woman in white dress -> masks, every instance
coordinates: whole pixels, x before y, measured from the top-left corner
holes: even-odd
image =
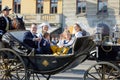
[[[77,23],[74,24],[74,29],[76,33],[75,32],[75,36],[76,38],[84,36],[83,35],[83,34],[81,26]]]
[[[49,23],[43,23],[39,25],[38,24],[38,28],[42,28],[41,32],[38,33],[38,37],[41,37],[42,39],[42,35],[47,32],[49,31],[47,30],[51,28],[50,27]]]

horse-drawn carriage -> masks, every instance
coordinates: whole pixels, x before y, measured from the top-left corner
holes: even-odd
[[[36,77],[33,77],[36,76],[38,80],[40,80],[38,76],[38,74],[40,74],[44,76],[47,80],[49,80],[50,76],[57,73],[70,69],[76,66],[81,63],[88,58],[90,51],[93,51],[91,50],[95,49],[95,45],[93,41],[91,36],[81,37],[83,38],[77,38],[74,43],[73,46],[73,53],[65,55],[58,56],[43,54],[37,54],[36,56],[34,49],[24,44],[23,43],[23,36],[26,31],[12,31],[4,34],[2,38],[2,43],[3,43],[5,47],[0,49],[0,79],[5,80],[28,80],[32,78],[32,80]],[[35,75],[34,76],[30,76],[33,75]]]
[[[75,67],[79,64],[85,61],[91,54],[89,53],[93,50],[95,50],[97,51],[96,55],[96,59],[97,63],[93,65],[87,70],[86,71],[84,77],[85,80],[115,80],[120,78],[119,74],[120,74],[119,64],[120,56],[120,51],[119,53],[120,48],[119,45],[110,45],[96,44],[94,40],[93,36],[86,36],[79,38],[77,38],[72,46],[73,46],[72,53],[70,54],[57,56],[53,55],[41,54],[35,54],[35,53],[34,49],[30,47],[25,44],[23,44],[23,36],[26,31],[12,31],[5,33],[2,37],[2,42],[4,45],[4,47],[0,49],[0,79],[3,80],[40,80],[39,74],[40,74],[48,80],[50,79],[51,75],[58,74],[56,73],[62,72]],[[96,42],[99,43],[99,42],[100,41]]]

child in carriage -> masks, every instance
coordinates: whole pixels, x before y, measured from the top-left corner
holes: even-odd
[[[40,48],[40,53],[45,54],[52,54],[53,53],[50,47],[50,34],[46,32],[43,34],[43,36],[39,44]]]
[[[61,34],[60,35],[59,41],[56,46],[51,46],[52,51],[53,49],[53,54],[56,55],[65,55],[71,53],[72,53],[72,48],[69,47],[73,44],[74,41],[72,37],[72,36],[68,30],[66,30]]]

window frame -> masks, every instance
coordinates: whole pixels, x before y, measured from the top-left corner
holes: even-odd
[[[97,15],[108,15],[108,0],[97,0]],[[101,1],[101,5],[105,4],[103,2],[107,3],[106,4],[106,6],[101,6],[103,7],[101,8],[105,7],[107,9],[103,10],[105,9],[102,9],[100,11],[100,3]]]
[[[14,9],[13,9],[15,13],[21,13],[21,0],[14,0],[13,3]]]
[[[57,14],[58,11],[58,0],[50,0],[50,13],[53,14]],[[57,5],[57,6],[53,6],[52,8],[52,5]]]
[[[87,4],[86,0],[76,0],[76,14],[86,14],[87,8]],[[83,3],[85,3],[85,12],[83,9],[84,7],[83,6],[79,6],[79,2],[80,4]],[[82,9],[77,9],[80,8]],[[82,4],[82,5],[83,5],[84,4]]]
[[[43,14],[43,6],[44,0],[36,0],[36,13],[39,14]],[[37,6],[40,5],[40,7]]]

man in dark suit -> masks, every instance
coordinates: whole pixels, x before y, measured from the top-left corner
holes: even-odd
[[[36,49],[38,48],[38,43],[40,40],[41,39],[36,36],[37,29],[37,25],[34,23],[33,24],[32,22],[31,27],[30,31],[29,31],[24,34],[23,42],[29,46]]]
[[[8,17],[9,13],[10,9],[11,10],[8,6],[4,6],[3,8],[2,6],[2,12],[1,10],[2,14],[0,17],[0,34],[4,34],[7,30],[11,30],[12,28],[12,22],[10,21],[12,21],[10,17]]]
[[[7,30],[11,30],[12,28],[11,19],[7,16],[9,15],[9,11],[12,10],[7,6],[6,6],[2,7],[2,9],[1,13],[2,13],[0,17],[0,48],[4,47],[3,43],[1,41],[2,36]]]

